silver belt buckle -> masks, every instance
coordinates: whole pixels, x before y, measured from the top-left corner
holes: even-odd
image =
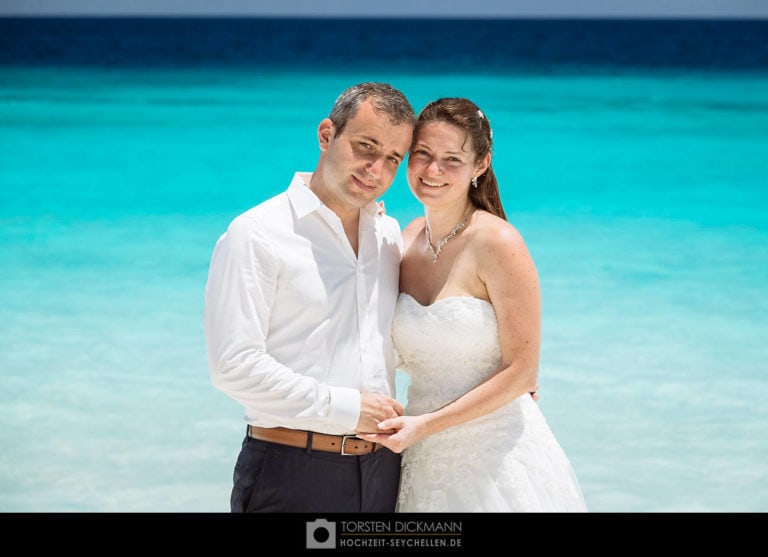
[[[345,449],[345,445],[347,440],[350,439],[356,439],[361,441],[365,441],[356,435],[342,435],[341,454],[341,455],[348,456],[356,456],[351,453],[346,452]]]

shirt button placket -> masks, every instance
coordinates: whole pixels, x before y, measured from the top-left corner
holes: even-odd
[[[360,355],[362,378],[363,385],[368,385],[370,382],[370,356],[368,352],[368,340],[369,336],[366,317],[368,308],[367,305],[365,275],[363,271],[363,265],[360,259],[358,259],[356,270],[356,281],[357,285],[356,300],[358,319],[360,350]]]

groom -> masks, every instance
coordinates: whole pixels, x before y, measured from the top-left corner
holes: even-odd
[[[319,159],[313,173],[296,173],[287,190],[235,218],[214,246],[205,294],[204,326],[212,384],[244,406],[247,429],[235,467],[231,512],[394,512],[400,476],[400,455],[356,437],[355,433],[376,432],[379,421],[403,414],[403,407],[395,398],[395,358],[389,331],[397,296],[402,243],[398,222],[378,211],[376,201],[387,191],[411,145],[415,116],[406,96],[386,83],[361,83],[344,91],[318,127]]]

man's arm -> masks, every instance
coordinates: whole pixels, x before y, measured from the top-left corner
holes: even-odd
[[[302,424],[323,420],[352,431],[358,423],[362,398],[356,389],[329,386],[295,372],[271,356],[266,349],[269,321],[278,281],[278,260],[270,250],[268,242],[253,219],[241,216],[236,219],[217,243],[212,256],[205,296],[204,327],[211,376],[213,385],[244,406],[249,415],[263,417],[290,427],[302,428]]]

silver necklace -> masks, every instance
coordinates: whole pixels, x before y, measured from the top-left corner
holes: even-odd
[[[425,218],[426,226],[426,245],[431,253],[432,255],[432,260],[433,264],[436,262],[443,248],[448,242],[453,237],[464,227],[466,222],[469,217],[467,216],[452,229],[450,233],[441,239],[437,246],[437,248],[433,247],[430,227]]]

